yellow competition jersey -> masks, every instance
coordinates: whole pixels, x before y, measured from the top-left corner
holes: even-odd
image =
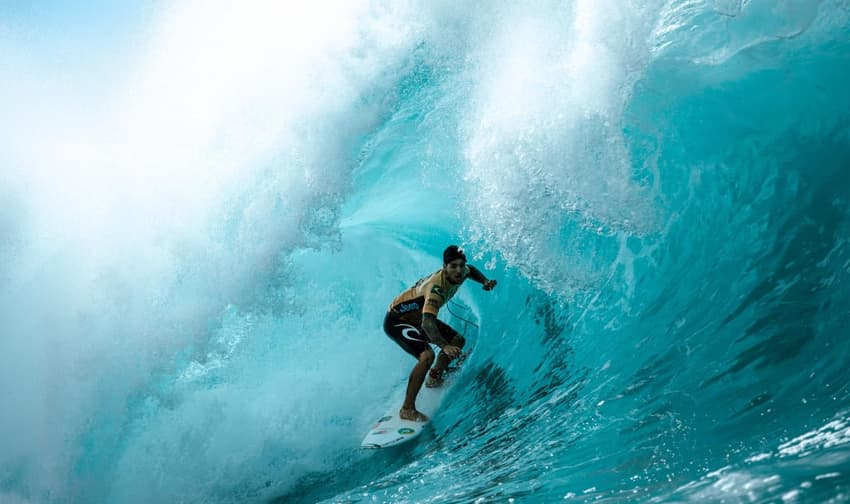
[[[470,268],[466,267],[460,284],[454,285],[444,278],[443,268],[428,276],[421,278],[410,288],[406,290],[396,297],[389,306],[389,310],[399,315],[404,321],[417,325],[421,325],[423,313],[429,313],[436,316],[440,308],[454,296],[460,286],[469,274]]]

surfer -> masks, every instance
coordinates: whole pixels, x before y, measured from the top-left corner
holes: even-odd
[[[418,280],[414,285],[397,296],[390,305],[384,321],[384,331],[405,351],[418,360],[410,375],[404,402],[399,414],[403,420],[428,421],[427,416],[415,409],[415,400],[428,373],[427,387],[439,387],[442,383],[443,375],[451,360],[459,356],[466,340],[448,325],[436,318],[440,308],[453,297],[467,277],[483,285],[484,290],[493,290],[497,280],[488,280],[475,266],[467,265],[464,250],[455,245],[451,245],[443,251],[443,267],[435,272]],[[437,345],[441,350],[434,365],[435,355],[429,343]]]

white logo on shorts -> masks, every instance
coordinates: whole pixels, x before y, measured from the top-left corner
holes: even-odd
[[[398,324],[394,327],[403,327],[402,336],[406,339],[417,342],[422,342],[422,340],[414,337],[411,337],[408,333],[412,331],[415,335],[419,336],[420,334],[419,330],[414,326],[407,324]]]

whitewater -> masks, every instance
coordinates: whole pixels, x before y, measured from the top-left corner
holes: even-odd
[[[0,503],[471,502],[849,502],[850,495],[850,133],[850,2],[843,0],[530,0],[525,2],[385,1],[243,2],[186,0],[134,6],[0,6],[0,251]],[[414,362],[382,332],[383,315],[394,296],[440,266],[442,249],[455,242],[498,287],[491,293],[468,281],[440,317],[466,336],[473,350],[427,431],[414,442],[389,450],[360,450],[360,440],[405,382]]]

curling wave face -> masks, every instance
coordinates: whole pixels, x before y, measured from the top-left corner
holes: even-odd
[[[850,471],[847,320],[850,210],[850,36],[850,12],[842,1],[574,2],[495,3],[486,12],[461,3],[350,2],[327,27],[321,5],[300,12],[261,2],[238,12],[188,1],[161,14],[138,61],[139,79],[98,120],[83,124],[72,143],[58,133],[45,150],[19,143],[0,160],[15,168],[2,175],[0,294],[0,399],[7,414],[0,422],[0,498],[14,502],[261,502],[466,502],[525,498],[531,501],[846,500]],[[443,316],[475,347],[428,434],[404,450],[362,453],[357,442],[414,364],[380,331],[383,313],[394,294],[439,265],[443,247],[462,241],[472,262],[500,283],[492,294],[466,284]]]

